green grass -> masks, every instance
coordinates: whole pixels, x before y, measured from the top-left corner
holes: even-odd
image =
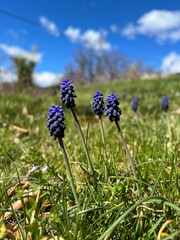
[[[87,173],[86,156],[74,121],[71,112],[64,108],[66,129],[64,141],[69,157],[76,187],[81,204],[80,212],[75,203],[71,186],[66,175],[66,171],[62,154],[57,141],[52,140],[46,126],[47,109],[53,104],[61,105],[58,92],[54,97],[49,95],[33,96],[23,94],[9,95],[1,94],[0,101],[0,238],[3,238],[5,226],[7,239],[45,239],[77,239],[93,240],[100,239],[179,239],[180,233],[180,194],[179,153],[180,131],[179,127],[180,117],[180,79],[174,78],[150,81],[118,82],[99,86],[75,87],[77,97],[75,109],[82,127],[95,172],[94,177]],[[98,120],[93,114],[91,108],[91,100],[95,90],[101,90],[106,98],[108,94],[114,92],[120,97],[120,107],[123,113],[120,121],[120,125],[136,167],[141,194],[141,198],[138,197],[135,181],[126,154],[114,123],[110,123],[108,119],[103,117],[105,133],[108,174],[108,180],[105,179],[104,166],[104,152]],[[167,95],[170,100],[170,106],[167,116],[160,108],[160,100],[163,95]],[[132,98],[136,96],[140,98],[138,112],[136,117],[130,107]],[[12,216],[8,218],[18,226],[16,231],[8,224],[7,215],[12,212]],[[35,165],[40,165],[39,169],[28,175],[28,171]],[[19,199],[21,204],[18,209],[12,208]],[[49,170],[43,172],[42,168],[47,165]],[[28,201],[24,203],[23,198],[26,193]],[[8,193],[14,187],[13,194]]]

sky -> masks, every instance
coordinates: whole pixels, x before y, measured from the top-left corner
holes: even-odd
[[[151,66],[156,69],[161,69],[164,74],[180,72],[180,0],[127,0],[125,1],[119,0],[19,0],[0,0],[0,55],[1,81],[12,81],[16,79],[9,56],[24,57],[37,63],[34,76],[35,82],[38,86],[45,87],[57,82],[58,78],[64,74],[64,68],[68,62],[73,62],[75,52],[80,46],[97,51],[111,51],[116,50],[124,54],[131,60],[140,59],[143,61],[145,66]]]

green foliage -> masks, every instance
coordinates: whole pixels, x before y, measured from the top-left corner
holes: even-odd
[[[0,95],[0,102],[0,221],[0,235],[4,236],[5,226],[9,240],[15,238],[26,239],[54,239],[81,239],[85,240],[112,239],[177,239],[180,234],[180,205],[179,200],[180,192],[178,152],[180,139],[179,124],[180,116],[179,79],[164,79],[157,81],[115,82],[108,85],[94,86],[87,86],[76,89],[77,100],[75,109],[83,130],[95,173],[94,178],[87,173],[87,166],[84,160],[86,156],[82,148],[81,140],[70,112],[64,108],[66,128],[64,141],[70,160],[70,164],[81,205],[80,212],[77,208],[71,187],[67,178],[62,154],[56,141],[50,138],[46,125],[46,120],[48,107],[54,104],[60,105],[59,95],[53,96],[39,96],[33,97],[29,95]],[[127,157],[118,135],[116,127],[103,117],[106,145],[106,154],[108,173],[108,179],[106,180],[104,170],[104,152],[98,120],[93,114],[91,108],[91,100],[95,90],[101,90],[107,98],[108,93],[115,92],[120,98],[120,104],[123,114],[120,121],[121,127],[135,164],[142,197],[139,200],[135,183]],[[167,95],[170,101],[168,116],[160,110],[160,100],[163,95]],[[137,116],[131,109],[131,100],[135,96],[140,98]],[[16,222],[18,231],[13,230],[10,236],[7,214],[11,214],[10,220]],[[40,165],[39,169],[28,173],[33,165]],[[21,207],[16,209],[12,207],[19,201]],[[44,165],[49,168],[44,171]],[[29,201],[25,202],[27,196]]]
[[[18,86],[21,91],[26,89],[27,88],[31,87],[33,84],[33,73],[36,63],[32,61],[29,61],[25,59],[21,58],[13,58],[13,60],[15,64],[17,73],[18,81]]]

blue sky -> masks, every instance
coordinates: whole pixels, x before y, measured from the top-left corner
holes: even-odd
[[[180,0],[127,0],[125,1],[115,0],[20,0],[0,0],[0,54],[1,60],[5,55],[5,60],[1,62],[1,66],[6,74],[9,71],[11,64],[6,56],[25,56],[28,58],[32,58],[37,61],[36,74],[36,83],[42,86],[46,86],[58,76],[64,73],[64,68],[67,63],[73,61],[73,56],[76,50],[79,46],[83,46],[87,48],[92,48],[96,51],[102,50],[109,51],[115,49],[125,54],[129,58],[133,60],[138,58],[143,60],[145,65],[160,69],[165,73],[172,72],[174,73],[180,71],[180,36]],[[36,54],[32,55],[31,50],[32,46],[36,46],[37,50]]]

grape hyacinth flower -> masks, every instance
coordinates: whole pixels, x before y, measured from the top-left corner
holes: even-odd
[[[76,95],[74,91],[74,86],[72,85],[72,81],[68,80],[70,79],[65,78],[60,85],[60,97],[62,102],[68,109],[72,107],[75,107],[75,103],[74,98],[76,98]]]
[[[106,117],[107,115],[108,117],[111,122],[115,121],[116,122],[120,120],[120,116],[122,113],[121,109],[118,107],[119,103],[119,99],[116,94],[113,93],[109,95],[106,101],[105,113]]]
[[[171,126],[169,122],[169,116],[168,112],[169,104],[169,100],[167,96],[163,96],[161,100],[161,108],[165,113],[166,118],[166,122],[168,130],[168,134],[170,139],[170,143],[172,139],[172,135]]]
[[[61,82],[60,87],[60,97],[62,102],[67,108],[71,110],[73,116],[79,131],[82,141],[84,148],[88,163],[88,167],[91,173],[93,173],[93,169],[91,161],[87,147],[83,133],[78,119],[75,112],[74,108],[75,106],[75,102],[74,98],[76,98],[76,95],[74,90],[74,86],[72,85],[72,81],[66,78]]]
[[[167,96],[163,96],[161,100],[161,108],[163,111],[167,111],[169,107],[169,100]]]
[[[105,107],[104,106],[104,97],[102,93],[103,92],[98,91],[97,90],[94,94],[92,101],[92,109],[94,113],[98,116],[99,120],[100,127],[102,139],[102,141],[104,149],[104,163],[105,177],[106,181],[108,179],[108,175],[107,162],[107,158],[106,147],[104,131],[102,119],[102,116],[104,112]]]
[[[103,98],[104,98],[103,94],[99,91],[96,91],[94,94],[92,102],[92,108],[94,112],[97,116],[101,116],[104,112],[104,107],[105,109],[104,104]]]
[[[80,210],[80,202],[77,194],[76,189],[73,178],[69,163],[67,152],[66,152],[63,140],[64,136],[64,131],[66,127],[64,123],[64,119],[65,120],[63,111],[62,106],[53,105],[49,108],[48,112],[47,123],[46,125],[49,130],[50,134],[55,140],[58,139],[60,146],[63,155],[64,161],[66,168],[68,179],[70,183],[75,200],[78,207],[78,210]]]
[[[134,98],[133,98],[131,107],[134,112],[137,112],[139,99],[136,97]]]
[[[114,121],[116,125],[118,131],[124,146],[126,150],[127,155],[132,169],[133,173],[135,179],[138,180],[136,173],[135,166],[132,159],[128,148],[126,143],[122,132],[120,126],[118,122],[122,113],[121,109],[118,107],[119,103],[119,99],[116,94],[112,93],[107,97],[105,111],[105,115],[108,116],[109,120],[112,122]],[[140,196],[140,192],[139,185],[140,184],[136,183],[137,188],[139,196]]]
[[[64,116],[62,106],[53,105],[49,108],[48,112],[47,125],[48,130],[49,128],[50,134],[56,140],[57,137],[63,138],[64,136],[64,132],[66,127],[64,123]]]

